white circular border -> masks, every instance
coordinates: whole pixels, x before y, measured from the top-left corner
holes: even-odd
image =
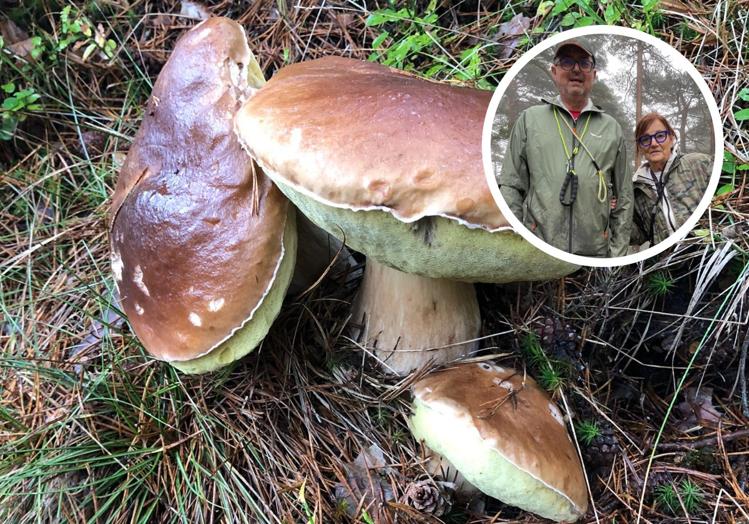
[[[603,26],[599,25],[568,30],[548,38],[523,54],[504,76],[492,97],[485,119],[482,134],[482,155],[485,174],[493,197],[503,214],[515,231],[537,248],[552,256],[575,265],[599,267],[612,267],[639,262],[664,251],[686,236],[697,223],[711,202],[719,181],[722,163],[723,140],[722,127],[718,106],[706,82],[692,64],[678,51],[666,43],[652,36],[634,29],[615,26]],[[495,176],[491,155],[491,137],[494,118],[501,100],[513,79],[531,60],[547,49],[569,39],[592,34],[619,35],[636,39],[656,47],[667,57],[681,61],[701,92],[711,114],[715,140],[715,155],[712,174],[705,193],[696,209],[683,225],[665,240],[643,251],[634,254],[610,258],[590,257],[572,254],[549,245],[526,228],[522,223],[522,219],[514,216],[501,194]]]

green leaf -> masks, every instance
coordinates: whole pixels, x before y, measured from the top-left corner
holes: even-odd
[[[749,102],[749,88],[743,88],[738,92],[738,97],[742,100],[746,102]]]
[[[554,5],[554,0],[543,0],[539,5],[536,12],[536,16],[542,17],[546,16]]]
[[[620,20],[621,16],[619,9],[613,4],[609,4],[605,10],[604,14],[604,18],[607,24],[614,24]]]
[[[382,43],[390,36],[389,32],[385,31],[379,35],[372,43],[372,48],[375,49],[379,48]]]
[[[16,88],[15,84],[12,82],[8,82],[8,83],[1,85],[2,89],[4,92],[9,94],[14,92]]]
[[[44,49],[43,48],[42,38],[38,36],[34,36],[36,37],[32,37],[32,48],[30,52],[32,58],[35,60],[39,59]]]
[[[415,19],[420,22],[421,22],[422,25],[434,25],[438,20],[438,15],[435,13],[433,13],[423,18]]]
[[[69,18],[69,14],[71,9],[71,5],[67,5],[61,12],[60,17],[61,22],[63,29],[63,30],[67,30]]]
[[[734,174],[736,170],[736,160],[734,156],[728,151],[724,151],[723,159],[722,170],[723,171],[729,174]]]
[[[117,45],[115,41],[111,39],[108,39],[104,47],[104,51],[108,58],[113,58],[114,56]]]
[[[36,96],[34,100],[38,99],[39,95],[36,95],[36,94],[32,88],[26,88],[24,89],[19,91],[16,95],[16,97],[21,98],[29,98]]]
[[[648,13],[656,9],[658,4],[660,0],[642,0],[642,5],[644,13]]]
[[[369,15],[365,23],[366,27],[378,26],[388,22],[400,20],[408,16],[406,10],[402,9],[397,12],[391,9],[384,9],[373,12]]]
[[[87,46],[82,55],[82,60],[85,61],[89,58],[92,53],[97,49],[97,45],[94,43],[92,43]]]
[[[564,27],[569,27],[575,25],[575,24],[580,16],[580,14],[579,13],[571,12],[573,13],[568,13],[563,17],[561,21],[561,25]]]
[[[12,96],[7,98],[3,101],[2,108],[7,111],[16,111],[22,107],[20,100],[16,96]]]
[[[476,87],[483,90],[493,91],[494,90],[496,86],[493,86],[489,81],[485,79],[482,79],[477,82]]]
[[[704,238],[709,237],[711,233],[709,229],[695,229],[691,232],[697,237]]]
[[[730,184],[725,184],[717,189],[715,196],[721,196],[733,192],[735,188],[733,184],[729,183]]]
[[[589,16],[583,16],[576,21],[575,27],[584,27],[596,24],[597,20],[593,17]]]
[[[742,121],[749,120],[749,108],[746,108],[734,113],[734,118],[738,121]]]
[[[2,120],[2,124],[0,124],[0,140],[7,141],[12,139],[16,129],[18,122],[16,118],[11,117],[4,113]]]
[[[567,11],[570,7],[576,3],[575,0],[556,0],[553,10],[551,12],[551,16],[555,16]]]
[[[444,70],[445,66],[444,64],[440,63],[438,63],[429,68],[424,75],[429,78],[432,78]]]
[[[481,57],[479,53],[479,46],[475,46],[462,52],[460,56],[460,63],[463,67],[463,71],[455,75],[462,80],[472,80],[480,76]]]

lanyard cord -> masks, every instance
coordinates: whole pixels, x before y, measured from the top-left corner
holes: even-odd
[[[656,220],[656,215],[659,211],[663,212],[664,218],[668,227],[675,231],[676,227],[671,220],[671,206],[666,194],[666,179],[667,175],[664,168],[659,177],[656,177],[654,171],[648,165],[647,169],[656,188],[656,199],[651,212],[650,240],[652,245],[654,242],[654,228]],[[666,210],[659,209],[661,200],[665,202]]]
[[[562,132],[561,126],[556,107],[553,107],[553,111],[561,141],[568,161],[568,165],[571,165],[571,162],[579,151],[577,143],[581,146],[590,158],[598,176],[598,190],[597,197],[600,203],[607,201],[607,190],[604,176],[597,162],[589,149],[582,140],[588,129],[591,114],[588,114],[582,135],[579,137],[575,131],[566,120],[562,119],[567,127],[573,133],[573,148],[572,153],[568,150],[567,145]],[[576,172],[572,168],[571,173],[576,176]]]

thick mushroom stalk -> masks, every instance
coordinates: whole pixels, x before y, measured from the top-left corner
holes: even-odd
[[[366,264],[363,281],[354,305],[352,319],[362,332],[362,340],[374,353],[385,369],[401,376],[429,362],[440,364],[460,358],[477,350],[481,319],[473,284],[445,279],[428,278],[395,270],[370,258]]]

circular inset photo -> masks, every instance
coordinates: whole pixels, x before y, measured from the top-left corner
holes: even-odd
[[[718,183],[723,149],[719,110],[704,79],[687,59],[666,43],[636,30],[606,26],[591,26],[557,34],[527,52],[506,74],[492,98],[483,131],[483,160],[488,182],[497,204],[512,226],[529,242],[553,256],[578,265],[615,266],[640,261],[666,249],[687,235],[707,208]]]

